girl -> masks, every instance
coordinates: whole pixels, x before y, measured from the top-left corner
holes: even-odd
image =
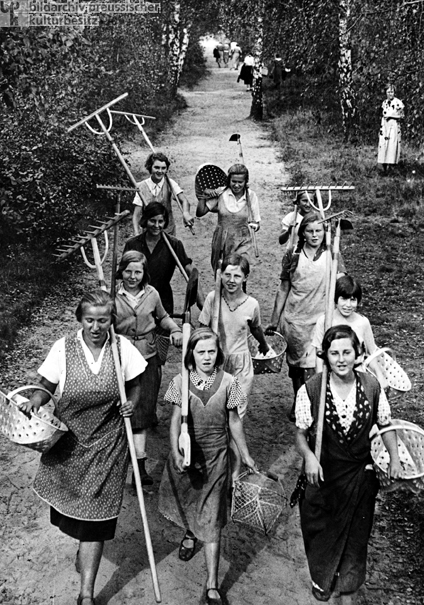
[[[321,460],[316,458],[314,453],[322,374],[318,374],[309,380],[298,392],[296,404],[297,447],[304,460],[304,469],[308,485],[300,501],[301,526],[312,582],[312,592],[318,601],[329,601],[337,577],[342,605],[353,605],[356,601],[356,593],[365,580],[367,545],[371,530],[378,483],[372,464],[369,433],[373,425],[386,426],[390,424],[390,408],[383,390],[375,378],[363,372],[356,373],[354,368],[360,354],[360,343],[354,331],[347,324],[330,328],[326,333],[321,346],[323,359],[329,369],[326,396]],[[398,478],[401,470],[397,448],[396,432],[386,432],[382,437],[390,456],[389,477]]]
[[[180,346],[182,342],[182,334],[180,329],[163,308],[160,297],[156,289],[149,285],[149,276],[146,257],[140,252],[134,250],[124,253],[117,274],[123,280],[115,299],[117,312],[116,321],[116,332],[127,337],[140,352],[149,364],[141,377],[141,398],[137,401],[132,421],[134,440],[141,480],[143,485],[152,485],[153,479],[147,474],[145,466],[146,456],[146,429],[157,424],[156,407],[157,399],[160,386],[160,377],[155,335],[156,321],[163,328],[170,331],[169,341],[176,346]]]
[[[144,254],[147,260],[147,266],[151,279],[151,284],[158,292],[166,312],[172,315],[174,311],[173,291],[170,283],[177,265],[176,259],[169,249],[164,239],[163,234],[169,223],[169,212],[160,202],[152,202],[144,210],[140,224],[144,231],[139,235],[128,240],[124,248],[124,253],[130,250],[136,250]],[[182,242],[173,236],[167,235],[167,239],[181,265],[189,276],[192,269],[192,260],[187,256]],[[158,348],[159,362],[163,366],[166,361],[169,344],[169,332],[158,326],[156,335]],[[200,309],[203,303],[203,295],[199,285],[197,301]]]
[[[289,247],[296,248],[298,240],[298,231],[303,218],[308,212],[312,210],[311,201],[311,197],[308,191],[299,191],[296,196],[294,204],[297,208],[293,211],[284,216],[281,222],[281,232],[279,236],[279,241],[280,245],[286,244],[291,239]],[[314,194],[313,199],[316,200],[316,195]]]
[[[218,572],[221,529],[226,525],[227,498],[228,490],[227,462],[229,441],[228,430],[239,448],[242,460],[252,471],[257,472],[255,463],[249,454],[241,421],[238,412],[239,406],[243,406],[246,398],[237,379],[221,369],[224,357],[216,334],[210,328],[199,328],[191,333],[184,362],[190,373],[188,424],[191,441],[191,465],[187,468],[183,466],[183,457],[178,448],[178,441],[181,425],[181,407],[182,375],[178,375],[172,380],[164,399],[174,405],[170,429],[171,453],[166,464],[159,492],[159,510],[167,518],[186,529],[179,551],[179,558],[186,562],[193,557],[197,539],[205,541],[205,560],[207,571],[206,602],[211,605],[218,605],[223,602],[218,587]]]
[[[201,217],[210,212],[218,213],[218,224],[213,236],[211,262],[214,272],[216,272],[218,262],[225,250],[225,255],[236,253],[248,257],[252,246],[252,240],[249,228],[258,232],[260,225],[260,217],[258,200],[256,194],[248,188],[249,174],[248,169],[242,164],[235,164],[229,168],[226,187],[205,191],[206,197],[199,199],[196,216]],[[249,195],[252,217],[249,216],[247,197]]]
[[[361,347],[362,352],[367,356],[372,354],[377,348],[370,323],[367,318],[356,311],[362,299],[362,289],[360,283],[351,276],[345,275],[337,279],[335,293],[335,301],[336,307],[333,315],[332,326],[343,324],[351,327],[358,337]],[[325,315],[322,315],[318,320],[313,335],[312,344],[318,352],[321,346],[324,334]],[[379,365],[375,359],[374,361],[370,363],[370,368],[377,377],[383,389],[387,386],[387,382],[382,373]],[[316,372],[322,372],[323,362],[321,358],[317,356],[316,361]],[[359,361],[363,361],[363,355],[361,355]]]
[[[257,300],[243,292],[243,286],[246,282],[250,269],[248,260],[244,257],[236,254],[232,254],[224,259],[221,270],[222,288],[218,326],[218,333],[223,346],[225,357],[224,370],[237,377],[245,394],[248,398],[251,391],[253,380],[253,365],[248,346],[248,327],[254,337],[259,343],[259,351],[265,355],[269,349],[261,325],[259,304]],[[215,292],[210,292],[207,297],[202,311],[199,317],[199,323],[211,327],[215,295]],[[233,480],[238,476],[241,464],[240,456],[234,443],[232,443]],[[237,410],[241,419],[245,416],[247,406],[247,398]]]
[[[299,237],[298,246],[296,252],[290,251],[283,257],[280,288],[277,293],[270,324],[265,331],[279,331],[285,336],[287,343],[287,361],[289,368],[289,376],[292,380],[295,398],[299,389],[309,377],[315,373],[315,366],[316,360],[315,349],[312,345],[312,335],[316,322],[325,309],[325,298],[327,274],[327,255],[332,253],[325,248],[324,237],[324,227],[318,214],[310,211],[303,219],[298,232]],[[289,415],[289,420],[294,421],[294,402]],[[340,255],[339,270],[344,271],[342,259]]]

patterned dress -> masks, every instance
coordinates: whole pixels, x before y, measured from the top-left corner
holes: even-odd
[[[243,394],[236,379],[219,369],[213,376],[213,380],[202,389],[196,378],[196,373],[190,372],[189,409],[188,423],[191,442],[192,462],[187,471],[181,474],[176,471],[171,453],[168,458],[164,471],[159,492],[159,510],[167,518],[183,528],[190,529],[197,538],[206,542],[217,542],[227,519],[228,451],[228,410],[236,408],[243,399]],[[181,405],[182,376],[178,375],[173,379],[164,399],[176,405]]]
[[[108,341],[105,345],[99,374],[92,373],[79,338],[75,335],[65,337],[66,375],[61,398],[56,412],[61,421],[68,427],[68,432],[47,452],[41,456],[39,468],[34,483],[34,491],[60,515],[77,520],[95,522],[116,519],[120,510],[129,459],[124,421],[118,409],[119,392],[112,352]],[[144,370],[143,359],[135,349],[135,359],[140,365],[139,372],[133,363],[129,380]],[[122,344],[118,338],[118,351],[122,353]],[[39,371],[43,376],[43,365]]]
[[[386,99],[382,104],[383,114],[379,134],[378,157],[378,163],[385,164],[397,164],[400,158],[401,142],[401,130],[400,121],[404,116],[404,105],[402,101],[396,98],[390,100]]]
[[[375,499],[378,489],[378,483],[372,464],[369,433],[376,421],[381,425],[390,423],[390,408],[377,380],[366,374],[359,372],[349,398],[353,398],[353,405],[347,405],[334,394],[330,385],[331,372],[327,385],[321,461],[325,481],[318,487],[308,484],[300,503],[301,527],[311,576],[315,585],[329,595],[334,586],[337,572],[339,575],[339,588],[342,593],[354,592],[365,582],[367,546],[372,527]],[[298,392],[296,407],[296,425],[303,429],[309,425],[309,446],[314,451],[320,395],[322,374],[318,374],[309,380]],[[305,397],[309,401],[308,412],[303,412]]]

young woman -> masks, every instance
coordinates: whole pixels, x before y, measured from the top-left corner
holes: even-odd
[[[180,329],[164,309],[157,290],[149,285],[149,276],[146,257],[140,252],[133,250],[125,253],[121,260],[117,274],[118,278],[122,278],[122,283],[115,298],[116,308],[116,332],[127,337],[140,352],[148,364],[141,378],[141,393],[140,400],[135,402],[135,408],[132,420],[135,446],[142,484],[151,485],[154,481],[146,471],[145,465],[146,459],[146,437],[147,429],[157,424],[156,406],[160,383],[160,376],[155,334],[157,324],[163,329],[170,332],[169,341],[176,346],[180,346],[182,342],[182,334]]]
[[[127,339],[117,336],[118,347],[128,400],[122,405],[116,403],[120,401],[118,384],[108,332],[115,314],[115,305],[109,294],[100,289],[83,295],[75,314],[83,328],[76,333],[62,338],[55,343],[38,371],[41,376],[40,385],[54,393],[58,385],[61,395],[56,413],[68,428],[68,432],[47,452],[42,454],[33,489],[51,508],[51,523],[69,536],[79,541],[76,566],[80,574],[80,593],[76,605],[94,605],[94,586],[103,551],[104,541],[113,539],[121,506],[129,461],[128,448],[123,416],[130,416],[140,395],[139,376],[144,370],[146,363],[141,355]],[[35,391],[28,402],[20,407],[25,411],[36,410],[50,399],[44,391]]]
[[[318,214],[310,211],[303,219],[298,232],[299,237],[298,246],[295,252],[290,251],[283,257],[280,288],[277,292],[270,324],[265,331],[278,331],[285,336],[287,343],[287,361],[289,368],[289,375],[292,380],[295,398],[298,390],[307,379],[315,373],[316,356],[315,349],[312,345],[312,335],[316,322],[325,309],[325,300],[327,273],[327,255],[331,253],[325,249],[324,236],[324,227]],[[340,256],[339,267],[339,272],[344,272],[343,261]],[[290,420],[294,421],[294,403],[289,415]]]
[[[183,221],[185,226],[192,226],[194,221],[190,214],[190,208],[189,203],[180,186],[173,180],[167,176],[170,164],[168,157],[164,154],[160,152],[150,153],[145,163],[145,167],[150,174],[150,177],[136,184],[140,187],[142,200],[138,192],[133,199],[134,208],[133,219],[133,226],[135,235],[139,235],[142,227],[140,223],[142,217],[145,209],[144,204],[148,205],[154,202],[162,204],[167,209],[169,216],[169,221],[166,230],[167,233],[175,236],[176,232],[176,228],[172,208],[172,204],[173,194],[177,197],[183,210]]]
[[[243,461],[253,472],[257,471],[255,463],[249,454],[238,409],[244,405],[245,396],[237,379],[220,369],[224,359],[217,335],[208,328],[199,328],[191,334],[184,362],[190,373],[188,424],[191,441],[191,465],[187,468],[183,466],[183,457],[178,448],[178,439],[181,426],[182,378],[179,374],[170,383],[165,399],[174,405],[170,429],[171,453],[166,464],[160,488],[159,510],[166,517],[186,530],[179,551],[179,558],[186,562],[193,557],[198,538],[204,542],[205,560],[207,572],[206,591],[206,602],[211,605],[219,605],[223,602],[218,587],[218,575],[221,529],[226,525],[228,485],[228,461],[229,433],[236,443]]]
[[[144,211],[140,224],[144,232],[126,242],[124,249],[124,254],[130,250],[136,250],[143,253],[147,260],[147,266],[150,277],[150,283],[158,292],[165,311],[172,316],[174,310],[173,293],[170,283],[177,265],[175,258],[169,249],[163,237],[163,233],[168,226],[169,216],[167,209],[158,202],[152,202]],[[187,255],[181,241],[171,235],[167,235],[167,239],[175,254],[188,275],[190,275],[192,268],[192,261]],[[159,359],[161,365],[165,364],[169,345],[169,332],[158,326],[157,331],[157,340]],[[197,301],[199,308],[203,303],[203,294],[199,286]]]
[[[303,218],[308,212],[312,210],[311,203],[311,199],[315,199],[315,195],[311,194],[307,191],[301,191],[297,193],[294,203],[298,210],[293,211],[284,216],[281,222],[281,232],[279,236],[279,242],[281,246],[287,243],[292,234],[293,228],[295,232],[293,239],[293,249],[296,249],[298,241],[298,231]]]
[[[222,287],[218,328],[219,337],[222,344],[225,357],[223,369],[227,372],[237,377],[245,394],[248,398],[251,391],[253,382],[253,365],[248,346],[249,330],[259,343],[259,351],[265,355],[269,349],[261,326],[259,302],[242,291],[250,270],[248,259],[235,253],[225,258],[222,265],[221,274]],[[215,292],[210,292],[207,297],[202,311],[199,317],[199,322],[203,325],[211,327],[215,296]],[[232,444],[233,479],[237,477],[240,471],[241,461],[236,447]],[[247,399],[237,411],[242,420],[247,411]]]
[[[218,224],[213,235],[211,262],[214,272],[216,272],[217,266],[223,252],[227,255],[234,253],[249,257],[252,246],[252,239],[249,229],[256,231],[260,228],[260,217],[258,200],[256,194],[248,188],[249,174],[248,169],[242,164],[235,164],[229,168],[226,187],[215,190],[205,190],[205,197],[199,200],[196,216],[201,217],[210,212],[218,213]],[[252,216],[249,218],[247,195],[249,195]]]
[[[346,324],[327,329],[322,344],[322,356],[329,369],[326,396],[321,458],[316,458],[314,453],[322,374],[312,377],[298,392],[296,406],[297,446],[304,460],[304,470],[307,481],[306,489],[300,501],[301,526],[312,582],[312,591],[316,599],[322,601],[329,600],[337,579],[342,605],[351,605],[355,603],[357,591],[365,579],[368,540],[371,532],[378,482],[373,469],[370,451],[370,431],[373,425],[386,426],[390,424],[390,408],[385,395],[377,380],[368,374],[353,370],[360,354],[360,343],[354,331]],[[396,432],[387,432],[382,436],[390,456],[389,475],[397,479],[401,470],[397,448]]]
[[[358,306],[361,302],[362,298],[362,289],[360,283],[353,276],[344,275],[337,280],[335,291],[335,308],[332,321],[332,326],[343,324],[348,325],[354,330],[360,342],[362,353],[358,361],[362,362],[365,356],[371,355],[377,348],[370,323],[368,319],[357,311]],[[322,315],[318,320],[313,333],[312,344],[316,350],[320,350],[324,335],[325,315]],[[386,388],[387,382],[382,373],[379,365],[375,359],[370,365],[370,368],[377,377],[382,387]],[[316,358],[316,372],[322,372],[323,361],[318,355]],[[360,365],[357,369],[361,369]]]
[[[402,101],[395,97],[395,90],[393,86],[389,86],[386,91],[387,96],[386,100],[382,102],[382,116],[379,134],[378,157],[378,163],[382,164],[383,168],[383,174],[387,175],[391,166],[398,163],[400,158],[401,142],[401,129],[400,120],[404,118],[404,105]]]

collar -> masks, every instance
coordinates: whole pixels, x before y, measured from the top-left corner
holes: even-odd
[[[206,379],[199,376],[196,370],[190,370],[190,379],[194,386],[202,390],[209,390],[213,384],[216,378],[217,372],[217,368],[214,368],[213,374]]]

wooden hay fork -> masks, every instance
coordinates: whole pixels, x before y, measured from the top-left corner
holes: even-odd
[[[89,267],[96,269],[100,286],[103,290],[108,291],[105,280],[102,266],[107,254],[107,230],[128,215],[130,211],[125,211],[99,226],[94,226],[94,231],[88,232],[76,240],[74,245],[64,246],[58,250],[61,254],[57,255],[57,260],[62,260],[80,248],[84,260]],[[149,527],[148,524],[140,475],[138,467],[130,419],[124,416],[124,421],[136,485],[137,495],[142,519],[147,551],[155,595],[156,602],[161,603],[161,597]],[[124,383],[122,375],[116,336],[112,325],[110,329],[111,346],[119,389],[121,403],[126,402],[126,396]],[[97,240],[96,238],[103,233],[105,237],[106,249],[102,258],[100,255]],[[94,264],[89,262],[84,248],[91,241],[94,260]]]

